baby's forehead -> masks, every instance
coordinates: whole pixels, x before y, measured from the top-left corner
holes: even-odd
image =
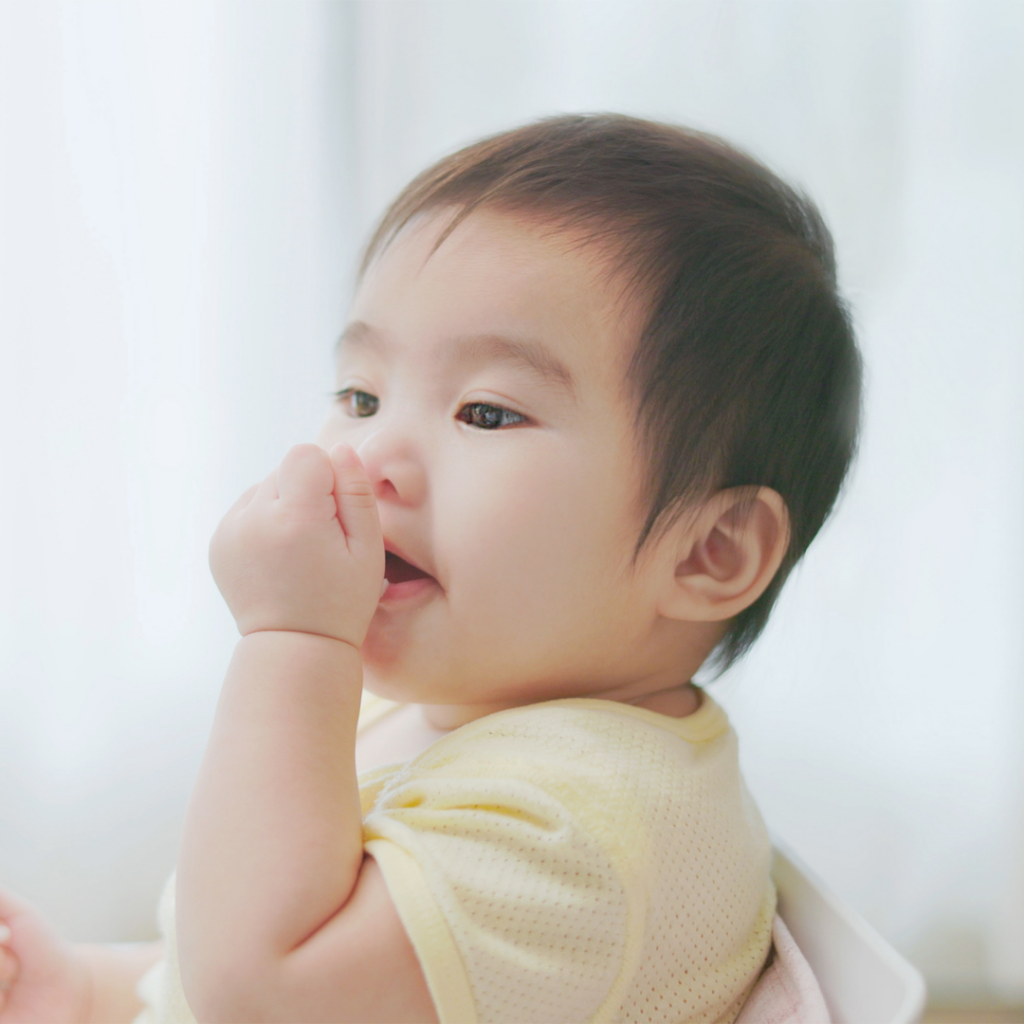
[[[573,222],[564,217],[533,210],[521,210],[485,205],[468,211],[457,207],[444,207],[419,213],[377,254],[363,276],[363,280],[387,262],[416,275],[428,272],[438,264],[465,261],[491,265],[499,262],[504,272],[528,278],[531,272],[548,274],[554,269],[572,278],[575,285],[596,285],[595,299],[601,304],[623,289],[628,272],[622,241],[613,232],[599,226]]]
[[[353,320],[368,324],[381,334],[402,334],[421,342],[489,335],[524,340],[578,366],[581,373],[614,363],[620,373],[635,344],[647,312],[607,240],[550,219],[483,207],[452,224],[454,211],[444,210],[418,216],[376,257],[361,281],[353,306]]]

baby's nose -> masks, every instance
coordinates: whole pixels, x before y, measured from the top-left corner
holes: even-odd
[[[390,500],[409,505],[417,505],[425,499],[427,479],[422,456],[413,438],[395,429],[381,428],[367,435],[356,447],[378,500]]]

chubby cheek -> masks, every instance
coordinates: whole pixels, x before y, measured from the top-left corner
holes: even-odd
[[[556,464],[531,463],[493,487],[467,486],[445,520],[453,528],[447,539],[457,553],[449,596],[452,613],[483,641],[490,636],[496,644],[515,644],[521,654],[531,649],[550,651],[554,637],[564,644],[568,634],[590,631],[598,626],[617,577],[618,547],[622,533],[615,493],[584,461],[560,461]]]

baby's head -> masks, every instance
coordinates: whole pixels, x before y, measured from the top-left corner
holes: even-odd
[[[338,402],[320,437],[325,447],[343,439],[357,448],[376,490],[392,582],[373,619],[363,650],[367,687],[402,701],[494,707],[571,695],[629,699],[686,681],[709,656],[724,668],[757,637],[788,573],[818,531],[836,498],[854,450],[860,401],[860,363],[844,305],[837,294],[831,240],[814,207],[757,163],[707,135],[619,116],[565,116],[490,138],[443,160],[413,181],[391,207],[369,245],[352,317],[338,350]]]

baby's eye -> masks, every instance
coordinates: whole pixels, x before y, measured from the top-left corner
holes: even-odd
[[[357,417],[365,417],[372,416],[379,409],[379,399],[370,393],[353,388],[348,388],[337,392],[335,396],[339,403],[351,413]]]
[[[462,407],[459,411],[456,418],[465,423],[487,430],[493,430],[501,427],[527,421],[525,416],[502,407],[484,403],[471,403]]]
[[[527,421],[526,417],[506,408],[486,403],[470,403],[459,409],[456,419],[483,430],[493,430]],[[335,397],[350,415],[360,418],[372,417],[379,409],[380,402],[378,397],[356,388],[347,388],[335,393]]]

